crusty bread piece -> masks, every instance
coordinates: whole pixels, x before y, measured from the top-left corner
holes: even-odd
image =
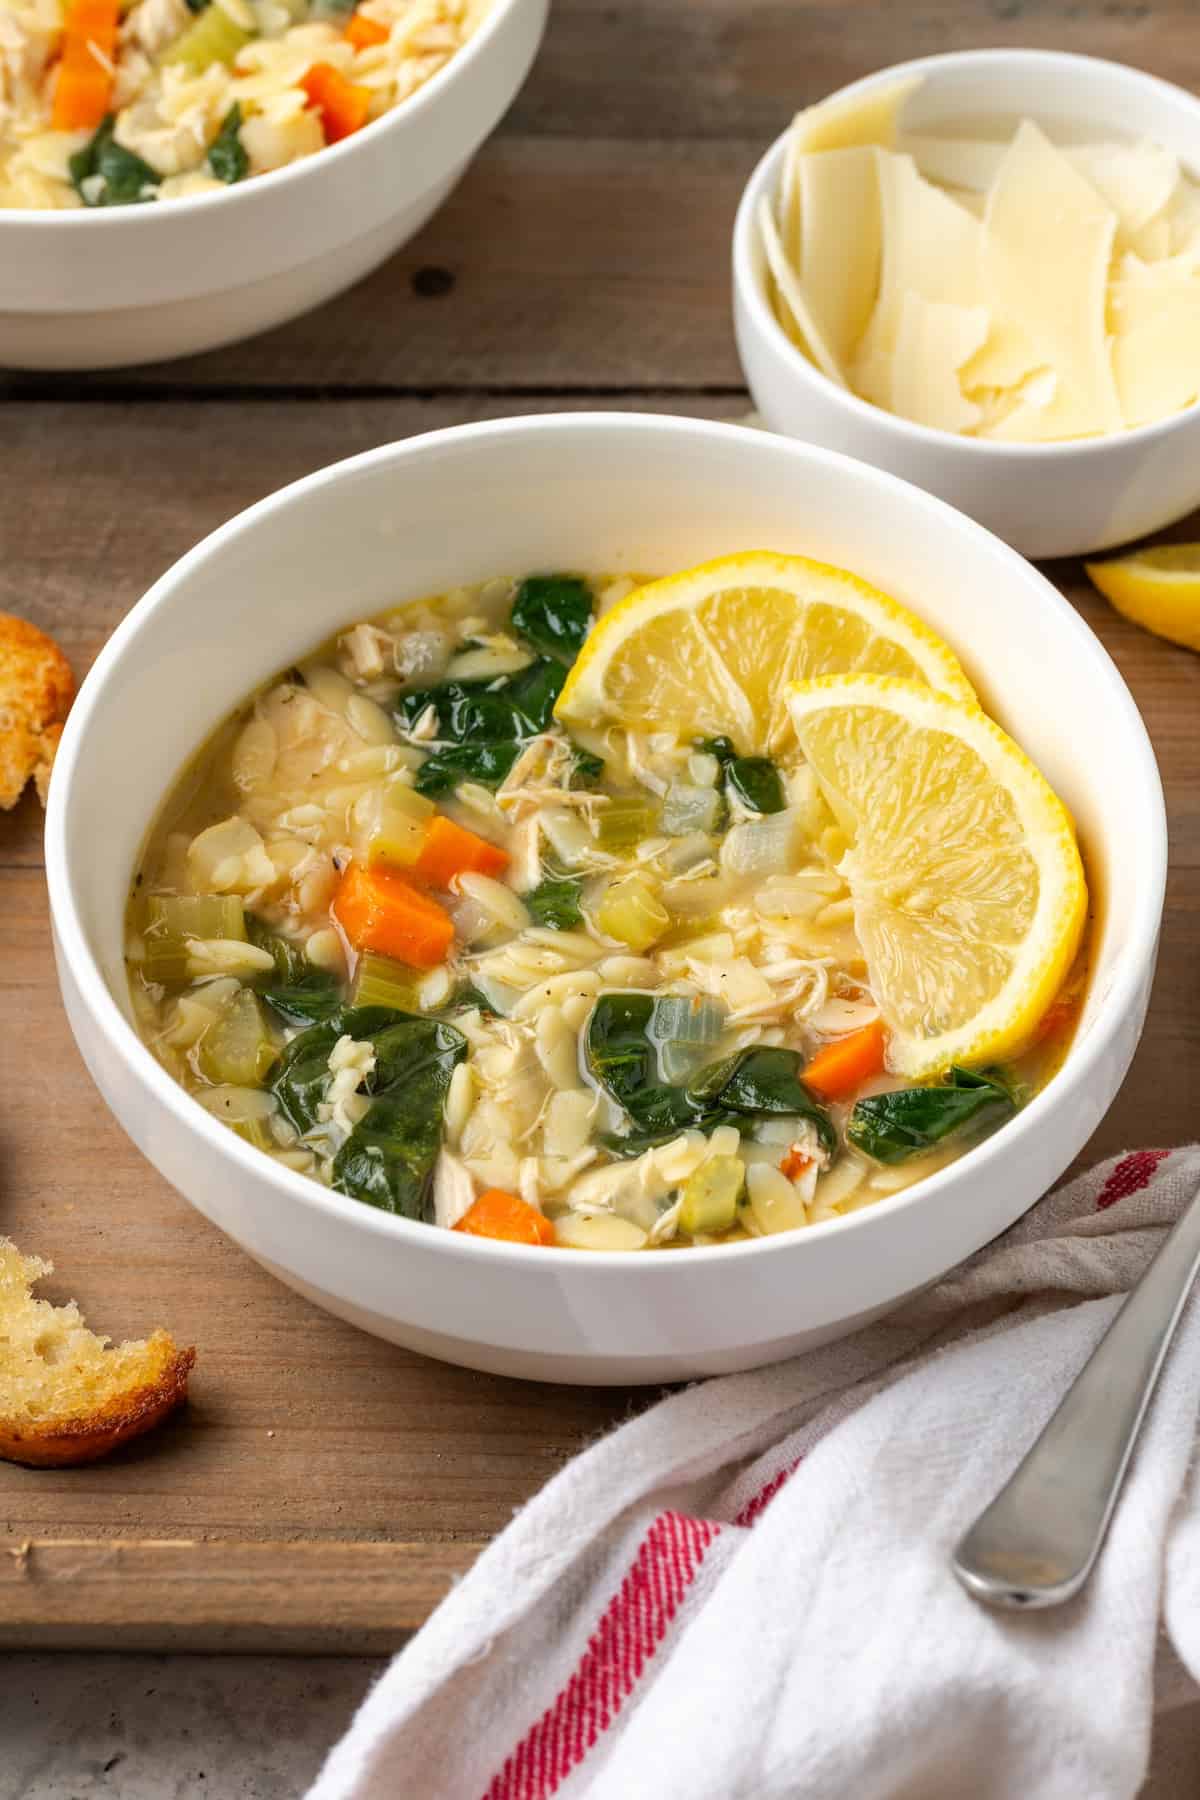
[[[55,642],[28,621],[0,612],[0,809],[10,810],[20,798],[28,781],[33,778],[44,806],[53,758],[76,687],[70,666]]]
[[[57,1466],[93,1461],[157,1424],[185,1399],[195,1349],[179,1350],[168,1333],[159,1329],[148,1339],[110,1347],[109,1340],[88,1330],[74,1301],[59,1307],[32,1296],[32,1285],[52,1272],[52,1265],[37,1257],[24,1257],[11,1241],[0,1237],[0,1458],[36,1466]]]

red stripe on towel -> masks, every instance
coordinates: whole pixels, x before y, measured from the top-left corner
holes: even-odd
[[[797,1468],[801,1459],[797,1459],[795,1463],[781,1470],[764,1485],[742,1508],[735,1517],[734,1524],[740,1527],[749,1527],[753,1524]]]
[[[1164,1149],[1136,1151],[1122,1159],[1111,1172],[1096,1202],[1096,1210],[1103,1210],[1145,1188],[1151,1180],[1160,1163],[1171,1153]]]
[[[619,1590],[606,1608],[573,1675],[541,1718],[534,1724],[488,1787],[483,1800],[547,1800],[612,1722],[665,1635],[720,1525],[668,1510],[654,1519]]]

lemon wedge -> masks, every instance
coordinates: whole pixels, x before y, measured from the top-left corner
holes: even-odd
[[[890,1031],[889,1062],[895,1072],[915,1078],[940,1072],[955,1062],[977,1064],[1020,1053],[1072,966],[1085,922],[1088,894],[1071,818],[1039,772],[1010,738],[975,705],[902,679],[854,674],[808,681],[792,689],[787,702],[798,742],[851,847],[839,867],[851,890],[857,932],[880,1008]]]
[[[1142,550],[1125,557],[1084,565],[1093,583],[1118,611],[1134,623],[1167,640],[1200,652],[1200,544],[1171,544]]]
[[[646,730],[674,730],[680,737],[729,735],[743,752],[776,754],[792,740],[785,693],[792,683],[829,673],[861,670],[920,681],[969,703],[974,692],[951,649],[913,613],[851,573],[797,556],[752,552],[719,559],[635,589],[596,624],[576,661],[554,711],[565,722],[589,726],[608,721]]]

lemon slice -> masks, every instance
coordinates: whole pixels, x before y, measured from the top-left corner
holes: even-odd
[[[954,1062],[976,1064],[1012,1055],[1024,1048],[1073,963],[1086,918],[1087,888],[1070,816],[1030,760],[978,707],[902,679],[868,676],[826,677],[795,687],[788,702],[797,740],[851,846],[840,867],[852,894],[857,933],[890,1036],[889,1063],[896,1072],[915,1077],[936,1073]]]
[[[1125,557],[1084,565],[1095,586],[1120,613],[1156,635],[1200,652],[1200,544],[1171,544],[1143,550]]]
[[[637,588],[596,624],[576,661],[555,709],[560,720],[588,726],[608,721],[646,730],[673,730],[680,736],[729,735],[743,752],[778,752],[792,739],[785,694],[791,683],[825,674],[863,670],[923,682],[969,702],[974,693],[953,652],[919,618],[851,573],[800,557],[754,551],[720,559]]]

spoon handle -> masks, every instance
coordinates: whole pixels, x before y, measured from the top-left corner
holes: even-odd
[[[1168,1348],[1200,1264],[1200,1195],[1198,1190],[1014,1475],[957,1545],[952,1561],[955,1574],[970,1594],[989,1605],[1022,1610],[1052,1607],[1072,1598],[1084,1585],[1096,1560],[1144,1416]]]

